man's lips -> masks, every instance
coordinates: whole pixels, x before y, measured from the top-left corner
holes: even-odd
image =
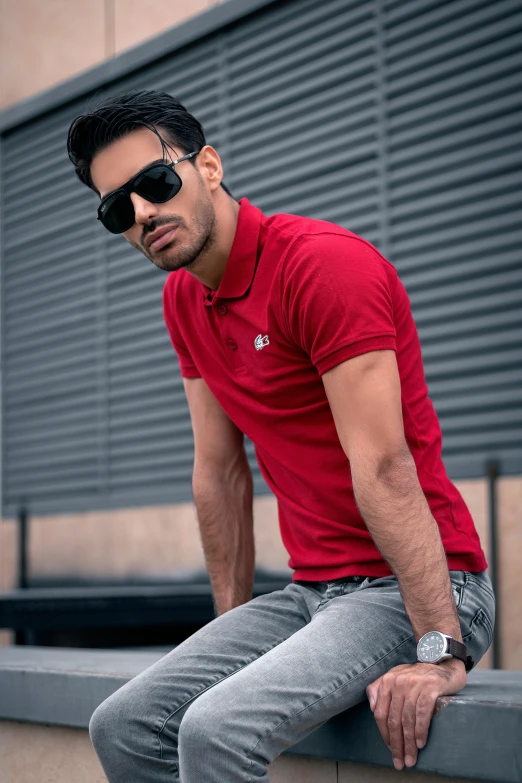
[[[156,250],[160,249],[171,241],[171,239],[178,227],[178,224],[170,224],[170,225],[162,227],[153,232],[146,237],[145,243],[148,248],[152,250]]]

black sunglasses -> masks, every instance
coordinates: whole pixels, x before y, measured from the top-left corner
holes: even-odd
[[[135,192],[144,199],[152,203],[163,203],[174,197],[182,187],[182,180],[173,168],[177,164],[198,154],[196,150],[168,164],[162,162],[154,163],[146,167],[119,188],[103,198],[98,208],[98,220],[112,233],[117,234],[125,232],[133,226],[135,222],[134,206],[130,197],[130,192]]]

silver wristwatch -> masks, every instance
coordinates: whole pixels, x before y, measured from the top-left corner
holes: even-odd
[[[472,656],[468,655],[466,646],[462,643],[455,640],[451,637],[438,631],[430,631],[422,636],[419,640],[417,647],[417,662],[437,664],[444,660],[454,657],[463,661],[467,672],[473,668],[474,662]]]

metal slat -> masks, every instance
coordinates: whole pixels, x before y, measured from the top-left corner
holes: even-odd
[[[478,394],[482,392],[490,399],[494,399],[500,387],[509,394],[513,388],[515,395],[522,380],[522,368],[515,367],[509,370],[500,370],[486,375],[482,373],[473,375],[468,374],[454,378],[432,379],[428,385],[430,397],[434,403],[437,412],[442,404],[447,404],[451,410],[462,409],[462,395],[469,395],[470,387]]]
[[[52,420],[47,418],[37,423],[18,421],[15,425],[11,422],[6,429],[6,435],[8,442],[12,443],[12,455],[14,459],[17,450],[26,453],[28,448],[36,448],[36,444],[41,441],[43,451],[51,449],[50,441],[57,443],[56,449],[61,450],[62,446],[58,439],[62,436],[69,439],[79,437],[83,434],[92,433],[92,415],[90,411],[82,416],[80,411],[67,416],[60,413]],[[88,397],[84,400],[88,403],[92,401]]]
[[[387,28],[392,29],[397,28],[401,29],[404,25],[408,31],[408,24],[417,20],[418,24],[422,24],[425,17],[429,19],[431,14],[436,14],[441,5],[441,0],[383,0],[383,10],[385,11],[386,23]],[[476,0],[476,5],[481,6],[480,0]],[[467,9],[464,7],[463,12]]]
[[[114,507],[122,507],[125,497],[130,499],[129,492],[136,487],[137,482],[144,485],[148,488],[154,487],[158,490],[150,495],[151,504],[157,506],[165,492],[165,487],[170,488],[173,482],[178,482],[180,486],[179,494],[173,502],[190,501],[189,487],[192,477],[192,468],[179,466],[171,470],[157,470],[150,472],[139,466],[135,474],[129,473],[125,470],[111,474],[110,481],[110,492],[121,491],[119,502]],[[143,497],[143,490],[136,493],[138,497]]]
[[[162,380],[166,377],[171,378],[175,372],[181,380],[172,347],[166,345],[163,353],[164,359],[162,364],[160,359],[153,366],[141,364],[130,368],[128,365],[118,372],[114,372],[111,367],[110,382],[110,386],[108,392],[108,399],[111,400],[116,396],[125,395],[129,384],[144,384],[155,378]]]
[[[444,378],[459,377],[463,375],[470,376],[484,372],[486,366],[488,373],[492,373],[496,370],[515,369],[520,366],[520,360],[516,353],[510,348],[506,349],[502,346],[497,350],[486,355],[479,350],[475,353],[464,352],[454,357],[449,357],[444,349],[437,350],[435,346],[427,346],[422,348],[422,353],[425,364],[425,372],[428,385],[434,380],[440,380]]]
[[[441,151],[432,155],[423,161],[418,160],[410,164],[404,163],[396,169],[390,172],[390,184],[394,189],[395,193],[401,193],[400,188],[415,182],[415,175],[422,172],[423,178],[430,175],[430,183],[436,184],[441,181],[444,185],[453,180],[462,180],[469,174],[477,175],[476,167],[480,162],[484,176],[488,171],[497,172],[502,168],[509,170],[511,160],[515,166],[520,165],[520,146],[522,142],[522,134],[518,128],[514,134],[500,134],[494,139],[489,139],[485,142],[469,143],[467,147],[454,150]],[[441,180],[446,172],[450,175],[449,179]]]
[[[56,247],[56,231],[53,238],[48,236],[47,240],[41,239],[38,244],[38,256],[39,262],[38,269],[51,274],[55,273],[54,262],[59,266],[62,260],[68,262],[67,266],[70,267],[70,261],[71,247],[69,242],[74,243],[75,249],[78,242],[78,251],[82,254],[87,245],[92,248],[93,227],[85,220],[81,227],[64,225],[61,229],[60,236],[62,243],[60,247]],[[23,245],[16,248],[11,248],[6,257],[6,283],[11,285],[11,277],[17,283],[19,274],[21,279],[34,276],[34,248]]]
[[[464,135],[461,129],[450,133],[442,131],[432,138],[425,139],[420,143],[406,143],[401,147],[397,146],[389,152],[389,175],[391,180],[400,179],[401,172],[411,170],[417,162],[425,166],[429,166],[432,159],[440,154],[446,157],[458,151],[465,153],[470,146],[472,151],[486,144],[500,145],[502,137],[516,138],[522,126],[522,111],[515,110],[510,114],[498,116],[475,125],[468,124]]]
[[[498,235],[499,243],[501,242],[503,231],[513,233],[519,230],[520,224],[516,213],[488,215],[481,215],[475,220],[475,211],[472,207],[469,211],[464,208],[460,223],[442,224],[443,232],[440,226],[435,226],[432,233],[421,226],[399,226],[394,232],[393,253],[398,255],[402,258],[408,258],[422,253],[425,247],[429,249],[439,243],[441,247],[451,248],[455,242],[467,248],[467,242],[472,243],[482,238],[489,238],[494,234]]]
[[[263,160],[266,147],[277,146],[277,156],[292,155],[299,151],[309,154],[314,147],[322,147],[326,145],[329,138],[342,139],[343,146],[352,147],[364,142],[369,136],[376,133],[372,127],[376,119],[376,107],[371,105],[357,113],[346,114],[342,106],[337,108],[336,114],[341,116],[326,118],[323,113],[316,115],[310,113],[306,128],[298,129],[297,125],[287,137],[278,135],[287,129],[274,129],[270,132],[265,131],[257,136],[257,140],[249,139],[252,143],[247,150],[236,148],[234,158],[234,168],[242,168],[257,161],[256,159]],[[272,160],[278,160],[276,156]]]
[[[520,411],[520,406],[506,407],[501,409],[491,410],[484,407],[464,413],[460,411],[452,416],[447,414],[441,415],[441,419],[444,423],[444,433],[449,437],[454,434],[461,434],[463,438],[484,432],[489,434],[491,438],[502,436],[504,430],[522,433],[522,415]]]
[[[416,74],[420,82],[431,69],[436,67],[442,78],[448,73],[454,73],[494,58],[497,53],[503,53],[510,50],[517,51],[516,35],[522,30],[522,13],[515,13],[483,26],[483,28],[467,30],[477,24],[480,11],[475,16],[469,15],[458,23],[454,21],[442,28],[429,28],[422,34],[418,34],[415,38],[404,40],[395,45],[388,45],[387,56],[387,71],[390,81],[394,83],[400,74]],[[490,8],[481,10],[484,17],[498,15]],[[459,58],[452,62],[452,57]]]
[[[68,399],[74,395],[80,395],[93,389],[95,371],[95,367],[89,366],[83,368],[72,377],[69,373],[65,377],[54,379],[52,384],[47,380],[46,384],[36,387],[33,383],[29,383],[24,386],[16,388],[13,394],[13,388],[5,390],[10,396],[9,410],[14,407],[17,411],[22,406],[28,408],[35,404],[39,405],[51,400],[59,402]]]
[[[17,451],[13,449],[7,471],[7,477],[15,483],[19,477],[22,481],[25,475],[30,475],[38,480],[51,480],[56,477],[64,478],[68,476],[73,480],[77,477],[81,477],[83,471],[96,462],[98,453],[98,438],[82,436],[79,432],[77,440],[68,441],[71,447],[67,448],[67,442],[63,443],[61,449],[46,449],[42,447],[32,446],[26,450]],[[78,457],[78,445],[82,445],[82,454]]]
[[[229,46],[239,50],[251,48],[253,41],[264,41],[263,37],[267,30],[277,39],[278,36],[284,36],[288,34],[287,21],[295,25],[301,23],[303,18],[308,19],[315,11],[317,7],[315,0],[300,0],[299,7],[301,17],[296,23],[296,6],[292,3],[285,2],[273,4],[268,14],[257,14],[245,20],[227,30],[226,38]],[[334,10],[346,8],[347,0],[339,0],[329,3],[328,7]],[[316,16],[312,16],[313,21]]]
[[[460,75],[445,79],[438,79],[434,68],[433,83],[421,85],[414,90],[409,90],[408,78],[396,83],[388,92],[389,107],[388,116],[389,128],[391,135],[403,126],[410,127],[412,123],[420,124],[437,117],[441,121],[454,111],[461,111],[469,107],[475,107],[477,118],[481,112],[489,119],[496,110],[495,101],[501,111],[504,105],[512,110],[520,107],[520,96],[518,89],[522,55],[518,52],[513,55],[487,64]],[[485,106],[489,98],[491,105]]]
[[[47,395],[60,393],[63,387],[73,387],[73,383],[80,384],[90,380],[97,367],[93,360],[90,364],[83,362],[76,367],[66,366],[61,368],[61,373],[55,371],[51,374],[47,374],[39,378],[32,375],[29,369],[24,373],[25,377],[21,379],[18,372],[14,379],[9,379],[9,372],[6,373],[5,386],[6,396],[11,399],[10,395],[20,399],[25,399],[26,403],[31,399],[38,399]]]
[[[492,15],[498,17],[502,13],[516,11],[517,0],[496,0],[495,5],[488,0],[454,0],[450,3],[437,3],[435,7],[416,16],[407,21],[402,21],[400,25],[393,25],[393,15],[386,14],[387,30],[386,40],[388,49],[392,49],[394,43],[405,41],[416,40],[417,35],[427,29],[433,28],[437,29],[442,25],[450,25],[448,29],[450,35],[454,29],[456,33],[458,28],[452,28],[450,24],[460,24],[463,17],[465,24],[468,17],[486,13],[486,19]]]
[[[96,493],[97,487],[97,473],[96,466],[92,466],[90,475],[85,471],[83,471],[83,476],[73,482],[65,480],[52,482],[48,481],[39,482],[29,475],[21,477],[18,482],[13,480],[8,484],[7,489],[8,503],[13,502],[19,497],[24,498],[31,497],[40,500],[59,498],[70,498],[72,501],[77,493],[88,491],[92,493]]]
[[[61,399],[43,399],[37,402],[33,401],[29,412],[23,403],[18,404],[16,399],[11,401],[9,419],[5,424],[6,429],[15,436],[20,430],[25,429],[29,431],[37,424],[47,422],[52,426],[53,420],[66,421],[69,417],[74,420],[74,417],[83,418],[90,421],[91,412],[88,406],[96,398],[97,390],[93,387],[89,389],[85,389],[83,394],[74,395],[74,398],[68,397]]]
[[[56,226],[47,220],[34,221],[30,226],[30,230],[24,230],[21,241],[19,236],[20,232],[14,234],[11,239],[7,238],[3,243],[4,251],[9,254],[11,250],[20,250],[26,247],[28,251],[34,253],[40,242],[45,242],[47,239],[56,241]],[[62,221],[65,221],[69,230],[84,229],[86,221],[85,211],[80,212],[78,205],[71,204],[71,206],[66,212],[60,214],[60,226]]]
[[[300,96],[304,96],[311,90],[319,89],[325,84],[338,83],[342,80],[350,78],[356,79],[359,73],[367,73],[368,65],[366,59],[372,54],[372,40],[370,35],[346,49],[332,51],[322,59],[320,72],[314,63],[283,74],[256,85],[244,89],[252,103],[246,105],[245,97],[232,81],[230,103],[232,120],[255,112],[263,113],[272,106],[278,107]]]
[[[417,272],[421,275],[424,270],[429,274],[435,268],[442,270],[449,265],[455,268],[455,278],[465,268],[466,262],[473,261],[473,270],[478,277],[491,271],[491,254],[494,253],[499,265],[509,270],[512,265],[518,265],[520,256],[518,249],[522,241],[522,230],[517,228],[499,233],[491,233],[490,235],[469,237],[462,244],[440,241],[436,247],[432,245],[424,248],[422,252],[413,254],[404,252],[395,264],[402,280],[412,280],[415,286],[415,276]]]
[[[241,182],[253,184],[258,193],[264,189],[272,192],[274,188],[285,185],[302,182],[309,182],[310,178],[327,176],[331,172],[336,173],[339,166],[347,166],[375,156],[377,144],[374,140],[366,143],[361,143],[355,148],[346,150],[342,149],[336,151],[335,159],[321,159],[309,158],[305,169],[302,165],[303,154],[301,150],[280,157],[276,156],[271,160],[264,163],[261,160],[258,166],[252,165],[251,170],[242,176],[235,174],[233,179],[235,188],[242,188]]]
[[[517,428],[501,430],[496,428],[492,431],[485,429],[475,432],[449,432],[444,437],[445,451],[449,452],[464,453],[468,450],[473,450],[477,448],[483,448],[486,452],[496,449],[502,450],[507,446],[515,446],[522,441],[522,426]],[[441,425],[445,428],[446,422],[441,419]]]
[[[420,258],[416,266],[411,265],[408,272],[401,268],[400,279],[409,292],[422,291],[428,285],[435,286],[439,284],[467,282],[467,291],[480,290],[489,280],[491,284],[499,284],[504,281],[517,282],[520,278],[520,256],[516,245],[506,243],[508,247],[502,246],[498,247],[497,237],[492,237],[490,243],[495,254],[496,263],[494,268],[491,267],[491,257],[487,248],[468,245],[455,249],[449,256],[447,252],[442,251],[438,258],[434,257],[428,258],[424,256]],[[470,267],[474,276],[470,281]]]
[[[503,226],[513,229],[519,226],[519,210],[518,205],[505,213],[496,209],[500,200],[507,201],[512,208],[513,196],[497,196],[488,209],[487,188],[481,183],[483,194],[483,201],[474,200],[473,195],[476,191],[478,184],[460,188],[456,198],[444,202],[426,198],[422,202],[423,210],[416,204],[417,209],[410,209],[409,213],[405,204],[400,204],[396,211],[389,207],[395,221],[392,233],[394,238],[401,241],[411,235],[424,233],[425,245],[437,241],[437,237],[443,231],[445,241],[449,240],[450,235],[462,241],[465,237],[487,232],[486,226],[491,230],[500,232]],[[516,185],[517,174],[504,177],[510,180],[507,184]],[[502,182],[497,181],[498,193],[502,192],[501,188]],[[403,221],[399,220],[399,216],[404,216]],[[461,205],[457,215],[456,208]],[[406,214],[411,219],[406,219]],[[468,201],[462,201],[467,197]]]
[[[520,391],[518,387],[514,386],[497,389],[493,395],[490,389],[479,391],[475,389],[468,389],[466,393],[466,407],[468,412],[474,411],[487,411],[499,413],[501,424],[505,424],[506,418],[505,414],[510,408],[516,417],[520,415]],[[438,399],[436,406],[437,413],[446,417],[453,415],[459,420],[462,414],[462,399]]]
[[[462,276],[457,282],[453,277],[454,269],[448,269],[452,274],[448,276],[441,274],[431,277],[432,287],[428,290],[419,284],[419,290],[414,293],[415,287],[410,280],[403,280],[409,294],[414,296],[416,307],[434,305],[438,300],[445,301],[450,299],[463,301],[476,295],[486,295],[495,292],[500,293],[518,288],[522,290],[522,270],[521,266],[505,271],[499,263],[495,272],[482,277],[477,275],[470,280],[470,268],[467,264],[467,280],[462,267]],[[491,325],[486,319],[483,323],[485,327],[492,325],[494,317],[498,319],[495,323],[504,324],[507,319],[512,317],[509,312],[495,310],[491,316]],[[479,310],[477,317],[484,317],[485,313],[482,310],[479,301]],[[431,276],[426,273],[427,281],[428,284]]]
[[[306,75],[310,72],[310,62],[314,63],[316,69],[320,67],[321,58],[337,49],[347,49],[365,37],[370,38],[373,33],[373,24],[372,13],[368,6],[357,6],[331,18],[325,17],[323,10],[318,8],[317,22],[312,28],[307,24],[296,32],[289,30],[282,40],[263,45],[260,40],[256,48],[250,47],[241,54],[232,46],[230,50],[229,75],[236,91],[248,90],[269,80],[273,76],[279,79],[281,72],[286,73],[303,68]]]
[[[295,119],[290,124],[268,127],[257,133],[248,134],[248,142],[233,143],[234,155],[234,169],[247,166],[260,157],[267,147],[275,146],[279,155],[297,148],[309,148],[305,151],[310,153],[313,148],[323,146],[323,139],[337,139],[344,146],[351,146],[365,139],[369,126],[376,121],[376,109],[370,93],[365,96],[363,100],[358,99],[359,106],[348,109],[343,104],[335,106],[335,111],[322,111],[315,113],[309,110],[307,124],[305,128]]]
[[[236,116],[233,125],[230,129],[230,138],[232,143],[244,151],[249,147],[253,147],[259,143],[258,134],[261,136],[272,129],[274,125],[280,129],[281,138],[286,138],[288,134],[302,122],[302,114],[317,111],[327,117],[330,112],[336,113],[340,104],[346,113],[361,111],[375,103],[374,96],[368,94],[375,88],[375,74],[371,58],[366,58],[367,67],[365,72],[359,72],[356,79],[328,82],[327,77],[323,77],[324,87],[312,94],[305,93],[298,100],[271,109],[269,113],[256,113],[252,106],[248,114],[243,113],[243,119]]]

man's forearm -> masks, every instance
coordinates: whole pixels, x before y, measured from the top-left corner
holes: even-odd
[[[425,633],[431,630],[438,630],[461,641],[461,631],[450,582],[447,560],[443,547],[438,526],[432,514],[419,482],[413,457],[400,457],[379,473],[371,468],[352,471],[354,493],[357,505],[375,543],[397,577],[405,606],[417,640]]]
[[[216,615],[220,615],[229,610],[250,600],[252,596],[255,562],[255,553],[253,529],[253,492],[252,475],[245,456],[225,474],[195,469],[193,479],[193,491],[201,538],[213,593]]]

